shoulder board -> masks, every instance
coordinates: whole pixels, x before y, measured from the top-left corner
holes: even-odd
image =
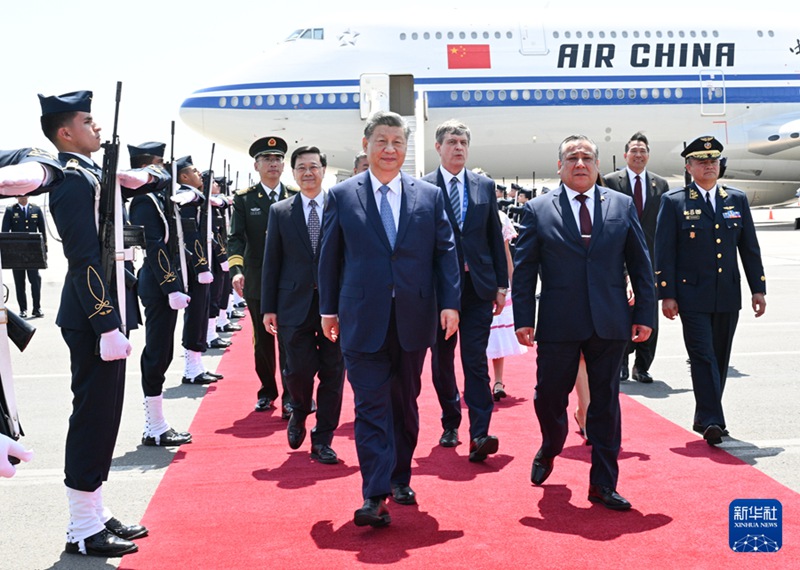
[[[259,184],[257,184],[241,190],[238,190],[234,193],[237,195],[244,195],[256,189]]]

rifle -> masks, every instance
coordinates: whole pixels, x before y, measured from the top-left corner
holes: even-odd
[[[212,241],[213,237],[212,220],[212,212],[210,204],[211,188],[214,178],[212,167],[215,147],[215,143],[212,143],[211,156],[208,172],[208,176],[203,188],[204,201],[201,208],[200,242],[205,241],[207,253],[208,267],[210,272],[212,265]]]
[[[120,144],[117,132],[122,83],[118,80],[116,88],[115,113],[112,139],[103,143],[104,154],[102,167],[100,209],[101,221],[100,235],[102,266],[107,284],[116,283],[117,306],[119,311],[121,323],[120,330],[125,334],[127,333],[126,318],[125,277],[123,227],[121,188],[117,179],[117,172]],[[112,275],[116,277],[112,282]]]
[[[188,278],[184,235],[182,222],[180,218],[180,210],[170,198],[170,196],[176,196],[178,185],[176,167],[174,155],[175,121],[171,121],[171,148],[170,152],[171,180],[171,190],[170,195],[165,195],[165,212],[173,238],[167,244],[172,262],[179,260],[180,269],[181,287],[184,293],[188,293]]]

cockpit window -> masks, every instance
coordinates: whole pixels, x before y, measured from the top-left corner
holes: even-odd
[[[307,28],[296,30],[287,37],[285,41],[293,41],[299,39],[324,40],[324,28]]]

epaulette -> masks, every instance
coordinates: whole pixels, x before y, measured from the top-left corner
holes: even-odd
[[[242,196],[254,190],[259,185],[257,184],[241,190],[237,190],[234,194]]]

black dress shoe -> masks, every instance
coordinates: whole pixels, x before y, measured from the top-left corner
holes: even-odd
[[[339,464],[338,456],[328,444],[313,444],[310,456],[311,459],[323,464]]]
[[[454,429],[445,429],[441,437],[440,436],[439,444],[443,447],[455,447],[459,444],[458,433],[457,429],[453,428]]]
[[[190,433],[186,432],[178,432],[170,427],[167,431],[156,437],[143,436],[142,440],[142,444],[146,446],[177,446],[190,443],[192,442],[192,437]]]
[[[235,308],[242,309],[247,307],[247,303],[245,301],[241,301],[237,303],[236,303],[233,305]]]
[[[99,532],[89,537],[84,540],[85,550],[85,555],[103,557],[118,557],[139,551],[137,545],[130,541],[119,537],[106,529],[104,529]],[[76,554],[83,554],[79,548],[79,543],[66,542],[65,553]]]
[[[612,489],[606,486],[594,485],[590,485],[589,489],[588,498],[590,502],[603,504],[606,508],[614,510],[627,510],[631,508],[631,503]]]
[[[148,535],[148,529],[141,525],[125,525],[115,518],[113,517],[104,524],[106,529],[118,537],[129,541],[139,538],[144,537]]]
[[[705,429],[703,433],[703,437],[706,441],[708,445],[714,446],[722,443],[722,439],[723,431],[721,427],[715,424],[711,424]]]
[[[43,318],[44,316],[43,311],[42,313],[41,309],[34,309],[32,313],[32,317],[37,318]]]
[[[537,452],[534,460],[531,473],[531,482],[537,485],[542,485],[552,472],[554,459],[555,458],[543,456],[541,449]]]
[[[391,522],[391,518],[385,503],[385,499],[367,498],[360,509],[356,510],[354,514],[354,524],[357,526],[371,526],[375,528],[389,525]]]
[[[232,343],[230,341],[224,340],[218,337],[208,343],[208,349],[224,349],[230,347]]]
[[[25,310],[21,310],[19,313],[19,317],[23,318],[27,318],[27,311]]]
[[[696,433],[703,434],[705,430],[705,428],[700,424],[696,424],[696,423],[692,425],[692,430],[696,432]],[[725,436],[729,436],[729,432],[725,427],[721,426],[720,427],[722,430],[722,435]]]
[[[485,460],[487,456],[496,453],[499,447],[499,441],[496,436],[489,435],[471,440],[469,459],[470,462],[481,462]]]
[[[228,323],[221,327],[219,326],[216,327],[216,332],[221,333],[225,333],[236,332],[242,330],[242,326],[237,324],[232,323]]]
[[[272,401],[270,398],[265,397],[259,398],[255,406],[255,412],[262,412],[266,411],[272,407]]]
[[[290,448],[294,450],[299,448],[302,444],[306,436],[307,431],[305,427],[305,417],[300,417],[300,414],[296,413],[292,413],[291,417],[290,417],[287,429],[287,437]]]
[[[627,366],[623,365],[620,370],[620,381],[627,381],[629,377],[629,374]]]
[[[291,416],[293,411],[291,405],[287,403],[283,404],[282,408],[281,419],[285,420],[289,420]]]
[[[641,383],[652,383],[653,379],[651,375],[646,371],[639,371],[636,366],[634,366],[631,373],[631,377],[632,379]]]
[[[193,378],[189,378],[185,376],[181,379],[183,384],[190,384],[203,385],[212,383],[217,382],[217,378],[216,378],[204,372],[199,374]]]
[[[396,503],[404,505],[412,505],[417,504],[415,492],[407,485],[397,485],[392,487],[392,498]]]
[[[223,379],[224,377],[223,375],[208,371],[204,371],[206,375],[219,380]]]
[[[237,310],[233,310],[228,315],[229,319],[240,319],[244,317],[245,313],[241,311]]]

